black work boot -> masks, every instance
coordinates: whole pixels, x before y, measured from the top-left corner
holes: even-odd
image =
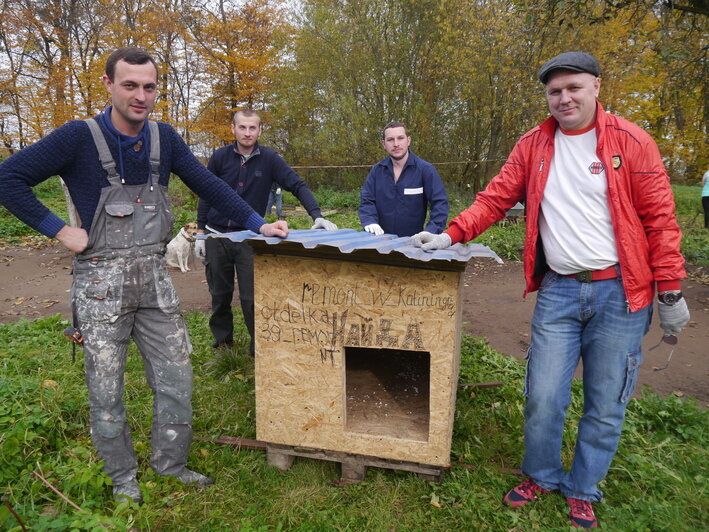
[[[200,486],[208,486],[213,484],[214,480],[211,478],[186,468],[183,468],[181,471],[171,476],[177,479],[184,484],[192,484],[196,483]]]
[[[126,482],[119,484],[113,484],[113,497],[115,501],[120,502],[133,500],[132,501],[139,505],[143,504],[142,492],[136,479],[131,479]]]

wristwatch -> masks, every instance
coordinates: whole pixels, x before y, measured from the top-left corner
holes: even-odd
[[[678,302],[683,296],[682,291],[666,291],[658,293],[658,300],[662,303],[671,306]]]

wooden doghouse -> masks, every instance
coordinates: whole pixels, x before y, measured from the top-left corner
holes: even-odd
[[[362,480],[367,465],[414,471],[430,479],[437,479],[449,463],[460,355],[461,317],[460,285],[467,261],[474,256],[498,257],[485,246],[457,246],[431,253],[408,245],[408,238],[341,230],[330,233],[323,231],[292,231],[287,239],[264,238],[249,232],[226,234],[233,240],[248,240],[255,252],[255,312],[256,350],[255,371],[257,439],[268,443],[268,462],[286,470],[297,455],[342,462],[343,482]]]

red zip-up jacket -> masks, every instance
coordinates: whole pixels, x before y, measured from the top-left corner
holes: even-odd
[[[680,280],[686,276],[680,251],[681,233],[674,214],[675,206],[669,179],[654,140],[641,128],[626,120],[604,111],[598,102],[595,125],[597,137],[597,154],[606,171],[608,202],[628,308],[634,312],[652,303],[656,283],[658,291],[680,290]],[[524,202],[526,210],[526,231],[523,260],[526,282],[525,294],[538,289],[544,274],[548,269],[541,244],[538,225],[540,206],[554,152],[554,137],[558,122],[552,117],[521,137],[500,172],[476,198],[475,202],[452,221],[446,231],[453,243],[469,241],[484,232],[491,224],[504,218],[507,211],[519,201]]]

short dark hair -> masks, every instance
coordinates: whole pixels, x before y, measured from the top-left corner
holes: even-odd
[[[141,48],[133,47],[123,47],[115,50],[109,57],[106,63],[105,72],[112,83],[114,81],[116,66],[117,63],[122,60],[133,65],[141,65],[151,62],[155,68],[157,74],[158,67],[155,61],[150,54]]]
[[[385,140],[386,130],[393,128],[400,128],[398,127],[404,128],[405,133],[408,137],[408,133],[406,127],[402,122],[396,121],[391,121],[383,128],[382,133],[382,140]]]
[[[232,124],[236,124],[236,119],[239,115],[247,118],[256,116],[259,120],[259,126],[261,123],[261,118],[259,114],[259,113],[254,110],[250,109],[243,109],[238,111],[234,114],[234,115],[232,119]]]

